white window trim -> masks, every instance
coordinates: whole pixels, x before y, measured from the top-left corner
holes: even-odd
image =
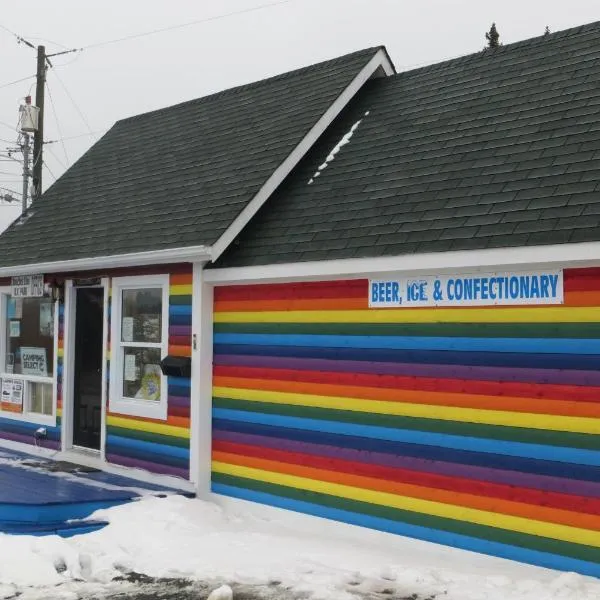
[[[57,420],[57,384],[58,362],[58,306],[55,302],[53,306],[54,314],[54,338],[53,342],[54,352],[54,360],[52,376],[48,377],[42,377],[30,375],[4,373],[4,367],[6,363],[6,343],[7,321],[6,313],[7,299],[11,292],[11,288],[3,285],[0,289],[0,309],[1,313],[0,322],[0,378],[18,379],[26,382],[51,384],[52,388],[52,415],[46,415],[29,411],[29,403],[25,389],[24,392],[22,412],[3,411],[0,407],[0,416],[6,419],[55,427]]]
[[[123,366],[121,347],[121,320],[122,290],[155,287],[162,287],[162,320],[161,360],[168,354],[169,304],[169,274],[113,278],[112,283],[111,332],[111,353],[109,403],[109,409],[111,413],[136,417],[149,418],[166,421],[168,404],[167,399],[168,388],[167,377],[161,374],[161,400],[157,402],[145,400],[138,400],[122,397],[123,384],[122,378]],[[154,344],[135,343],[135,347],[155,347]]]

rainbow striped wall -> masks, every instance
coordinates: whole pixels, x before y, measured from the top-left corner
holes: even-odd
[[[190,379],[170,377],[168,383],[168,414],[167,421],[131,417],[111,413],[107,414],[106,461],[125,466],[139,468],[156,473],[189,478],[190,428]],[[170,276],[169,307],[169,353],[181,356],[191,356],[192,275],[191,266],[172,268]]]
[[[368,309],[366,280],[225,287],[215,289],[212,489],[216,493],[482,553],[600,577],[600,269],[565,271],[565,306],[548,307]]]

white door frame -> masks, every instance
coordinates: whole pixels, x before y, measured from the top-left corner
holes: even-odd
[[[65,281],[65,295],[63,349],[62,404],[61,437],[61,452],[70,452],[79,450],[73,445],[74,387],[75,363],[75,334],[76,312],[76,296],[78,287],[74,285],[73,278]],[[105,459],[106,431],[106,414],[108,387],[107,382],[108,334],[108,325],[109,295],[110,291],[109,278],[101,278],[100,284],[86,287],[102,288],[104,293],[103,306],[103,318],[101,384],[101,432],[99,457],[104,463]]]

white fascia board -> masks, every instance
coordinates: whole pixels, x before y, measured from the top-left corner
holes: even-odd
[[[4,267],[0,268],[0,277],[41,273],[58,273],[113,268],[131,267],[158,264],[167,264],[173,262],[183,262],[206,261],[210,259],[211,248],[206,246],[192,246],[188,247],[176,248],[153,251],[93,257],[78,259]]]
[[[266,201],[279,186],[349,102],[378,69],[383,69],[387,76],[394,74],[395,70],[386,52],[382,47],[372,58],[338,97],[307,134],[267,180],[256,194],[212,247],[212,262],[216,261],[249,222]]]
[[[534,265],[555,266],[589,266],[600,265],[600,242],[585,242],[585,243],[524,247],[499,248],[479,250],[443,252],[387,257],[331,260],[270,265],[205,270],[205,281],[215,285],[250,283],[265,283],[284,280],[289,281],[328,279],[359,278],[393,273],[414,274],[439,273],[452,270],[467,270],[474,272],[498,268],[525,269]]]

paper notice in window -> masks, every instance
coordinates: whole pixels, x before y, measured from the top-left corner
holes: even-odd
[[[136,358],[134,354],[126,354],[124,358],[125,358],[124,369],[124,379],[127,381],[136,381],[137,377],[136,376]]]
[[[20,321],[10,321],[9,324],[9,337],[20,337]]]
[[[122,341],[129,342],[133,341],[134,321],[133,317],[123,317],[122,322]]]

